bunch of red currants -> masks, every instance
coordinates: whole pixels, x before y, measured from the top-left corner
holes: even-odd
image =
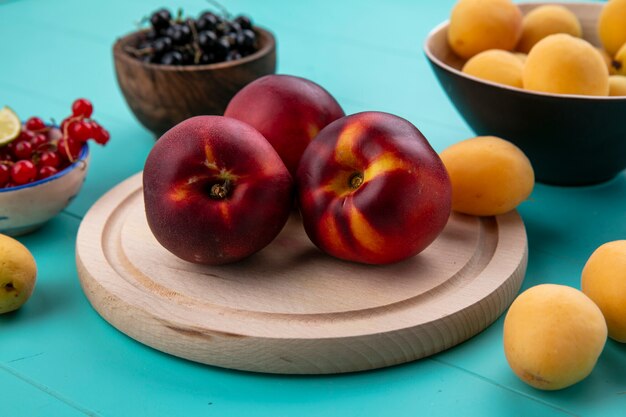
[[[31,117],[24,124],[18,137],[5,146],[0,147],[0,188],[7,188],[26,184],[53,176],[78,160],[81,152],[88,140],[93,140],[97,143],[103,145],[109,141],[110,133],[92,118],[93,106],[89,100],[80,97],[72,103],[72,115],[63,120],[60,126],[48,125],[39,117]]]

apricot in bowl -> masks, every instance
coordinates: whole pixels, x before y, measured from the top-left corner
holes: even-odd
[[[491,49],[512,50],[518,42],[522,33],[522,15],[519,10],[511,0],[459,0],[452,9],[449,28],[447,35],[449,44],[456,54],[467,59],[481,52]]]
[[[626,167],[626,125],[623,121],[623,116],[626,112],[626,97],[577,95],[532,91],[500,84],[461,72],[466,60],[458,56],[451,48],[448,41],[448,21],[437,26],[428,36],[424,46],[426,56],[441,86],[459,113],[478,136],[495,136],[504,138],[518,146],[531,161],[537,181],[556,185],[585,185],[603,182],[615,177]],[[583,37],[594,46],[602,46],[597,33],[598,18],[605,4],[599,3],[560,3],[577,16],[582,26]],[[543,3],[519,3],[519,7],[524,15]]]
[[[550,4],[537,7],[526,14],[523,19],[522,24],[522,35],[516,47],[518,51],[528,54],[535,45],[544,38],[553,34],[564,33],[576,37],[582,37],[582,28],[580,22],[575,14],[568,9],[558,4]]]
[[[492,49],[480,53],[469,59],[462,69],[463,73],[479,78],[497,83],[521,88],[523,85],[522,73],[523,75],[524,61],[521,57],[507,51],[496,49]]]
[[[609,92],[609,73],[605,61],[600,52],[589,43],[576,37],[562,33],[547,36],[538,42],[529,53],[522,73],[523,87],[528,90],[559,94],[599,96],[606,96]]]

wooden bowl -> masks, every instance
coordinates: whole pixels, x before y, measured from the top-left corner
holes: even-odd
[[[477,135],[494,135],[512,141],[525,152],[531,161],[538,181],[560,185],[584,185],[598,183],[611,179],[626,167],[626,124],[623,119],[626,112],[626,97],[608,97],[565,95],[532,92],[479,79],[461,72],[464,61],[454,54],[447,42],[448,21],[435,28],[429,35],[425,43],[425,53],[442,87],[460,114]],[[604,3],[559,3],[577,15],[583,28],[583,37],[595,46],[601,45],[597,36],[597,20]],[[518,5],[524,14],[536,7],[546,3],[523,3]]]
[[[125,46],[136,46],[143,32],[135,32],[118,39],[113,48],[114,63],[119,86],[129,106],[139,121],[158,137],[178,123],[190,117],[198,115],[222,115],[230,99],[243,87],[252,81],[262,76],[274,73],[276,65],[276,48],[274,36],[268,31],[255,26],[255,31],[259,37],[260,49],[256,52],[239,60],[206,65],[186,66],[176,66],[145,63],[133,57],[125,51]]]

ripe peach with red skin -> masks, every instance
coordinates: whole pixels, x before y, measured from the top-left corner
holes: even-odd
[[[149,154],[144,168],[143,179],[145,207],[148,224],[156,239],[168,250],[177,256],[190,262],[215,265],[237,261],[257,252],[271,242],[284,226],[291,210],[293,199],[293,180],[277,153],[261,134],[250,126],[237,120],[218,116],[198,116],[186,120],[172,128],[159,139]]]
[[[298,201],[305,229],[312,241],[323,251],[341,259],[370,264],[385,264],[399,261],[417,254],[433,242],[446,225],[451,209],[451,185],[444,165],[419,130],[408,121],[386,113],[364,112],[342,118],[325,127],[304,152],[297,174]]]
[[[295,175],[298,164],[304,150],[321,129],[338,118],[343,117],[345,113],[337,102],[324,88],[313,82],[303,78],[287,75],[267,75],[256,80],[246,86],[233,97],[228,106],[224,115],[246,122],[258,130],[272,145],[276,150],[292,175]]]

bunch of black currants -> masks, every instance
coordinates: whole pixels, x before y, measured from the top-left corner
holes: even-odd
[[[153,12],[149,18],[151,28],[144,32],[139,42],[135,47],[127,48],[128,53],[145,62],[166,65],[203,65],[240,59],[257,51],[259,47],[258,37],[253,27],[250,18],[240,15],[231,20],[226,16],[221,16],[209,11],[201,13],[197,19],[189,18],[183,18],[180,10],[177,17],[173,18],[169,10],[164,8]]]

